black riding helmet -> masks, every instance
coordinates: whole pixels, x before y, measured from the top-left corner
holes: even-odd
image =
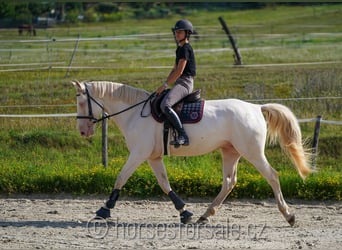
[[[186,31],[186,38],[189,39],[191,34],[193,33],[193,26],[191,22],[187,20],[183,19],[178,21],[177,21],[174,27],[175,28],[172,28],[173,33],[175,36],[175,31],[179,30],[183,30]],[[177,41],[180,42],[182,41]]]
[[[185,20],[180,20],[176,22],[174,29],[174,31],[181,30],[189,31],[187,32],[190,34],[194,33],[193,32],[193,26],[191,22],[187,20],[183,19]]]

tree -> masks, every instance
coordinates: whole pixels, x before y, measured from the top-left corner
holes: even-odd
[[[15,12],[14,7],[15,7],[13,3],[1,2],[0,3],[0,16],[1,20],[3,18],[9,18],[14,16],[15,14]]]

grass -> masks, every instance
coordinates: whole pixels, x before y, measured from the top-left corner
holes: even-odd
[[[7,193],[33,193],[40,192],[55,193],[64,192],[77,194],[98,193],[105,193],[109,192],[115,179],[126,159],[127,153],[120,138],[110,138],[110,155],[118,155],[110,159],[108,168],[106,170],[99,162],[100,141],[98,137],[91,140],[79,140],[77,135],[65,135],[47,131],[36,131],[20,135],[10,132],[12,144],[3,153],[6,160],[2,162],[0,188]],[[333,162],[341,159],[341,154],[335,157],[325,155],[324,159],[318,158],[318,164],[331,161],[331,166],[327,165],[316,174],[309,176],[304,184],[294,169],[290,167],[291,164],[278,147],[268,147],[266,151],[279,173],[282,186],[285,197],[309,199],[342,199],[340,185],[342,176],[340,167],[334,166]],[[171,184],[177,191],[185,195],[194,196],[214,196],[221,189],[221,179],[220,156],[218,151],[205,156],[188,158],[182,157],[174,157],[164,158]],[[245,197],[264,198],[272,196],[272,192],[265,179],[245,160],[241,160],[238,173],[238,183],[231,196],[238,198]],[[126,195],[145,197],[159,195],[163,195],[151,170],[147,164],[143,164],[133,175],[125,186],[124,191]],[[325,147],[329,147],[329,143],[324,140],[320,143]],[[31,152],[26,156],[17,154],[17,152]],[[336,148],[341,148],[340,140],[335,144]]]
[[[192,41],[198,65],[197,88],[201,88],[205,99],[238,98],[260,103],[265,99],[290,99],[276,101],[284,104],[293,110],[298,118],[312,118],[320,114],[326,120],[342,121],[341,100],[331,98],[342,96],[341,21],[342,4],[299,7],[281,7],[239,11],[219,10],[208,12],[195,10],[187,17],[194,23],[200,34],[200,39]],[[15,30],[0,30],[1,48],[0,81],[0,113],[10,114],[67,113],[76,113],[74,88],[68,83],[73,79],[93,79],[117,81],[152,91],[164,80],[173,62],[175,45],[169,28],[181,16],[173,16],[165,19],[141,20],[128,19],[113,23],[90,24],[39,30],[37,37],[18,37]],[[64,192],[80,194],[97,193],[109,193],[118,174],[128,155],[123,136],[113,124],[109,125],[109,166],[105,170],[101,165],[101,139],[99,130],[93,138],[87,139],[80,138],[76,129],[74,118],[0,118],[0,193],[51,193]],[[266,155],[273,166],[278,170],[285,198],[322,199],[332,199],[341,200],[342,174],[341,137],[340,126],[322,124],[319,143],[318,172],[308,177],[304,184],[278,146],[266,148]],[[166,157],[165,161],[171,185],[177,192],[190,196],[215,196],[221,188],[221,159],[218,151],[204,156],[186,158]],[[249,163],[242,159],[239,164],[238,183],[230,196],[263,198],[274,196],[266,181]],[[145,163],[134,173],[124,188],[124,194],[134,196],[151,196],[163,195],[150,168]],[[223,16],[237,40],[244,64],[240,67],[234,67],[230,45],[217,20],[218,16]],[[72,66],[77,67],[99,67],[86,69],[73,68],[66,74],[78,35],[82,38],[92,38],[80,41]],[[311,145],[314,123],[301,123],[303,135]],[[295,100],[291,98],[306,98],[306,100]],[[322,100],[316,97],[329,97]],[[95,40],[108,37],[112,39]]]

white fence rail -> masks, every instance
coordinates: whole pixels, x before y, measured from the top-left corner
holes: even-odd
[[[0,118],[41,118],[60,117],[76,117],[77,115],[77,113],[69,113],[59,114],[55,113],[57,114],[0,114]],[[322,123],[336,125],[342,125],[342,121],[326,120],[321,119],[320,122]],[[301,123],[305,123],[316,122],[317,118],[305,118],[303,119],[298,119],[298,122]]]
[[[58,117],[75,117],[78,115],[75,113],[67,113],[65,114],[0,114],[0,117],[5,118],[41,118]]]
[[[322,119],[320,122],[322,123],[336,125],[342,125],[342,121],[325,120],[324,120]],[[299,124],[300,123],[315,122],[317,121],[317,118],[309,118],[307,119],[298,119]]]

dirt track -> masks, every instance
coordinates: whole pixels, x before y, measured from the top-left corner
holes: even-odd
[[[103,203],[106,197],[93,197],[40,196],[0,197],[0,248],[23,248],[27,249],[54,248],[79,248],[83,249],[116,248],[132,248],[211,249],[225,248],[300,249],[340,249],[342,245],[342,202],[315,202],[293,201],[290,208],[295,212],[297,221],[295,227],[290,227],[280,214],[273,200],[227,200],[221,207],[217,214],[208,225],[180,225],[178,212],[174,208],[171,202],[167,200],[138,200],[121,198],[112,212],[112,216],[108,221],[93,220],[94,213]],[[198,200],[188,199],[186,207],[194,213],[195,220],[203,213],[211,200]]]

